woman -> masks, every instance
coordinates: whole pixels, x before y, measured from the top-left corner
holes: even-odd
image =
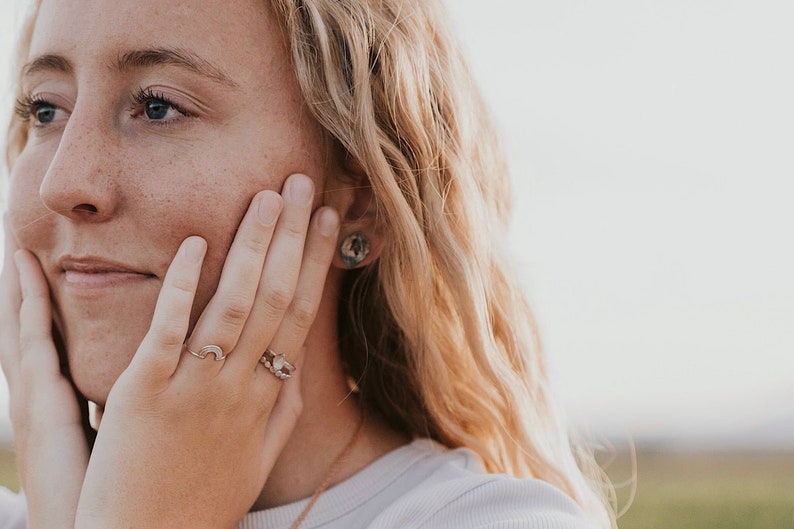
[[[2,345],[29,527],[566,527],[609,526],[608,511],[580,471],[547,392],[546,373],[528,309],[501,253],[508,213],[509,179],[489,121],[463,60],[442,24],[444,13],[434,0],[292,0],[145,0],[138,2],[41,0],[21,43],[19,103],[9,137],[10,195],[3,274]],[[96,440],[86,424],[87,402],[96,403]]]

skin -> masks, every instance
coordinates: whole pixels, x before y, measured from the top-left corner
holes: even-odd
[[[170,527],[233,527],[245,512],[310,497],[359,423],[358,405],[348,393],[336,343],[336,301],[344,272],[334,252],[340,237],[357,230],[370,234],[375,249],[361,267],[376,259],[379,231],[367,207],[366,177],[335,151],[306,112],[279,29],[267,9],[255,0],[146,0],[124,4],[110,0],[44,1],[36,25],[22,91],[33,99],[29,141],[12,169],[2,288],[2,362],[9,384],[20,470],[28,498],[31,527],[159,527],[166,518]],[[334,482],[349,476],[406,439],[370,417]],[[90,460],[82,436],[78,400],[81,394],[105,410]],[[257,362],[266,346],[284,355],[298,366],[298,375],[284,384]],[[197,359],[182,349],[184,339],[192,351],[213,342],[230,355],[224,362]],[[164,49],[199,60],[201,68],[162,62]],[[58,353],[66,354],[77,393],[59,370]],[[138,50],[157,50],[161,63],[142,63]]]
[[[319,133],[304,113],[299,92],[284,60],[286,52],[269,17],[252,2],[234,2],[232,10],[200,2],[182,7],[191,24],[176,24],[162,2],[121,5],[111,2],[81,2],[79,6],[45,0],[35,27],[30,58],[53,53],[69,59],[75,73],[61,73],[50,69],[24,77],[23,91],[62,106],[50,127],[32,130],[31,140],[12,170],[10,220],[20,243],[39,257],[51,287],[58,316],[63,319],[64,337],[77,386],[88,398],[103,404],[110,387],[127,364],[148,327],[162,278],[180,242],[189,235],[199,235],[210,242],[196,304],[203,307],[211,296],[235,231],[253,195],[263,189],[280,190],[285,176],[297,172],[314,175],[326,175]],[[97,256],[153,276],[102,296],[102,301],[69,291],[57,259],[67,256]],[[186,48],[222,69],[239,87],[229,87],[176,67],[155,67],[123,72],[109,66],[118,55],[135,49]],[[144,115],[130,118],[131,94],[150,87],[198,116],[189,118],[171,110],[166,125],[147,123]],[[249,50],[268,49],[276,45],[276,50],[260,58]],[[79,206],[92,204],[98,211],[93,216]],[[216,22],[229,31],[213,31]],[[131,304],[148,310],[128,311]],[[115,332],[120,326],[128,330],[123,335]]]

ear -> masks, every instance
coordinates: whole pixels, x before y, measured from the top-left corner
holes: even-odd
[[[339,238],[332,266],[343,269],[362,268],[374,262],[379,256],[383,241],[383,234],[369,177],[358,162],[348,154],[343,154],[338,168],[326,181],[325,204],[335,208],[339,212],[341,220]],[[345,254],[359,253],[363,244],[368,244],[368,251],[362,260],[345,258]]]

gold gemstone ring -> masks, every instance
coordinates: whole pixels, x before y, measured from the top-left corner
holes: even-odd
[[[263,354],[259,361],[277,377],[282,380],[290,379],[295,369],[295,367],[287,361],[284,355],[276,353],[268,347]]]

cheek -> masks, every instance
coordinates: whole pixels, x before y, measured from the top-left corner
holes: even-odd
[[[181,173],[179,189],[168,209],[180,212],[170,220],[179,228],[172,231],[181,235],[177,244],[190,235],[200,235],[207,240],[208,248],[193,314],[194,322],[215,291],[227,253],[232,243],[237,229],[255,194],[265,189],[281,191],[284,180],[290,175],[299,172],[313,177],[319,198],[324,185],[326,157],[318,129],[310,123],[297,127],[274,127],[284,132],[282,136],[274,135],[273,131],[258,131],[250,136],[246,143],[234,130],[188,163],[174,163]],[[250,137],[264,137],[259,146],[250,141]],[[247,144],[247,149],[238,147]]]
[[[207,239],[208,249],[191,317],[192,326],[215,292],[227,253],[242,218],[256,193],[265,189],[280,191],[285,178],[296,171],[315,177],[318,191],[322,189],[325,156],[312,136],[292,126],[291,133],[278,134],[273,130],[226,131],[201,144],[162,145],[153,149],[128,144],[122,155],[109,157],[102,166],[114,192],[115,214],[106,221],[92,226],[70,220],[45,208],[39,196],[39,189],[52,157],[51,152],[19,156],[12,173],[10,202],[11,224],[18,234],[20,244],[41,256],[52,254],[60,246],[62,252],[76,241],[115,251],[144,256],[162,278],[182,241],[192,234]],[[158,287],[139,294],[134,305],[104,306],[96,313],[82,312],[71,306],[60,307],[60,323],[69,333],[67,347],[73,375],[80,390],[91,399],[102,403],[114,381],[127,365],[149,327]],[[257,143],[251,138],[264,138]]]
[[[247,210],[254,195],[262,189],[280,189],[284,176],[265,176],[277,174],[258,164],[249,163],[244,159],[230,160],[222,155],[202,155],[169,162],[158,168],[143,169],[143,174],[151,175],[137,182],[128,193],[129,202],[127,209],[130,219],[138,219],[131,233],[150,234],[145,237],[150,244],[167,250],[160,253],[162,260],[156,267],[164,274],[179,246],[188,236],[197,235],[205,238],[208,246],[191,320],[193,324],[214,293],[220,277],[225,259],[241,221]],[[261,167],[262,171],[251,169],[256,166]]]

